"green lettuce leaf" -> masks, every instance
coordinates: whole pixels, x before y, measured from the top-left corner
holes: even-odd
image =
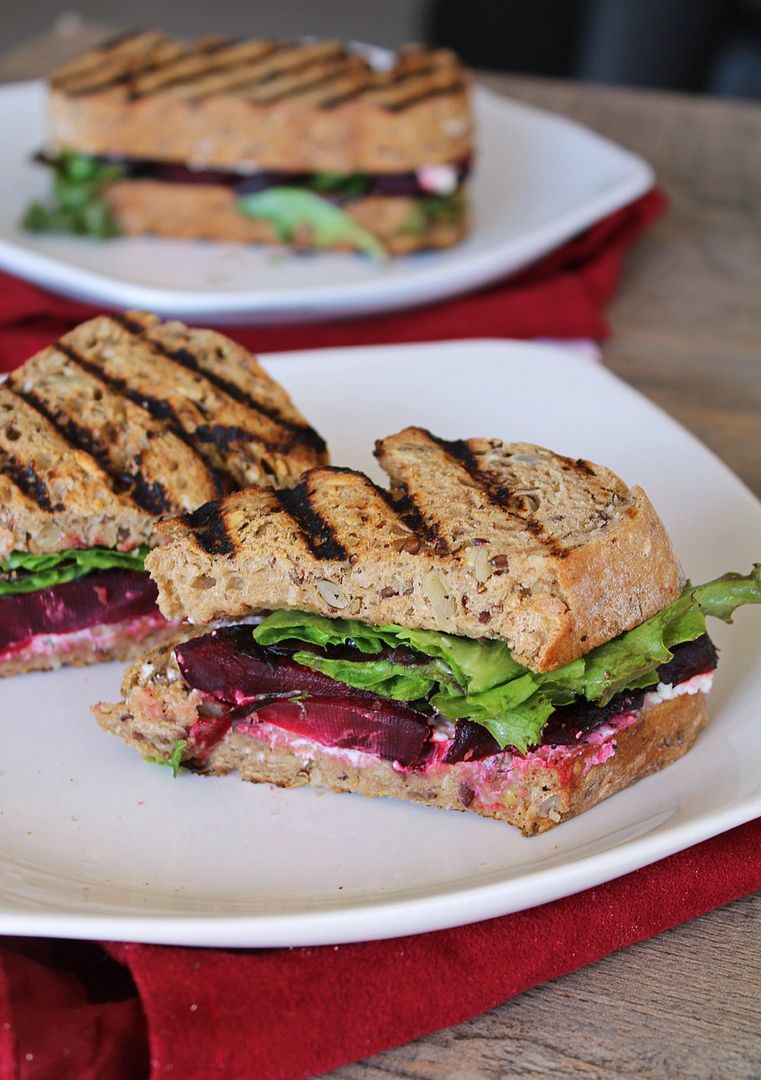
[[[33,592],[77,579],[95,570],[113,569],[144,570],[144,561],[149,549],[146,545],[128,552],[123,552],[108,548],[68,549],[55,553],[34,554],[27,552],[13,552],[4,560],[0,562],[0,597]]]
[[[54,200],[49,206],[35,201],[28,207],[21,224],[28,230],[38,232],[63,232],[97,237],[102,239],[117,236],[119,231],[110,208],[102,197],[103,187],[125,175],[124,167],[100,161],[87,155],[64,150],[57,158],[43,160],[53,170],[54,178],[53,186]]]
[[[403,701],[416,701],[426,698],[437,686],[442,675],[434,665],[402,665],[382,658],[365,662],[330,659],[311,652],[298,651],[293,654],[294,661],[354,687],[371,691],[377,695]]]
[[[338,244],[345,244],[380,261],[388,259],[387,251],[376,237],[357,223],[352,217],[339,207],[312,191],[293,187],[272,187],[258,193],[244,196],[237,201],[237,209],[246,216],[267,221],[272,225],[281,240],[287,243],[292,240],[297,229],[307,227],[311,230],[312,240],[316,247],[328,247]]]
[[[355,620],[332,619],[309,613],[280,610],[265,618],[253,634],[262,646],[293,639],[319,646],[353,645],[370,657],[385,648],[403,645],[431,659],[417,667],[395,664],[381,658],[364,661],[339,660],[309,652],[296,652],[293,659],[342,682],[399,700],[428,702],[450,720],[469,719],[486,727],[502,747],[512,745],[522,752],[539,741],[544,724],[555,709],[580,697],[603,706],[618,692],[657,685],[657,668],[672,659],[674,647],[704,635],[707,614],[729,621],[735,609],[742,604],[761,603],[761,563],[748,575],[729,574],[704,585],[686,588],[680,597],[650,619],[557,670],[542,673],[532,672],[514,660],[503,642],[463,638],[436,631],[412,630],[390,623],[376,628]]]
[[[403,232],[415,234],[423,234],[436,225],[455,223],[461,219],[467,208],[466,198],[462,192],[457,191],[447,195],[434,195],[418,197],[412,201],[409,214],[402,228]]]

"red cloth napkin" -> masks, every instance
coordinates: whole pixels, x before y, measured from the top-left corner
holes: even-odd
[[[169,1076],[192,1080],[221,1076],[228,1080],[284,1080],[312,1076],[477,1015],[526,989],[590,964],[612,951],[651,936],[761,887],[761,820],[757,820],[597,888],[520,913],[456,929],[386,941],[330,947],[232,951],[109,943],[107,960],[95,946],[81,943],[12,941],[0,954],[0,1079],[9,1080],[159,1080]]]
[[[291,349],[451,339],[473,337],[507,337],[604,338],[609,333],[602,311],[618,283],[625,254],[644,230],[661,214],[667,202],[663,192],[655,190],[596,224],[519,275],[472,294],[406,312],[310,325],[226,328],[226,333],[257,353]],[[0,371],[8,371],[82,321],[101,311],[54,296],[25,282],[0,273]]]
[[[761,887],[761,824],[757,821],[596,889],[522,913],[448,931],[387,941],[335,947],[239,951],[10,939],[0,951],[0,1080],[156,1080],[171,1075],[191,1080],[222,1074],[229,1080],[307,1077],[469,1018],[532,986],[556,977]],[[517,277],[471,295],[410,312],[313,326],[235,328],[228,332],[255,351],[480,336],[603,338],[608,332],[601,310],[616,286],[625,254],[636,238],[664,209],[665,197],[656,190],[603,221]],[[10,369],[83,319],[97,313],[0,274],[0,370]]]

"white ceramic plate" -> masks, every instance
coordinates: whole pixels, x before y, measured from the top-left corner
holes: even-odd
[[[214,780],[150,765],[116,738],[103,734],[87,711],[90,702],[118,697],[120,667],[111,665],[0,680],[0,932],[236,946],[333,943],[427,931],[514,911],[591,887],[761,814],[761,672],[758,665],[761,609],[740,610],[732,628],[719,623],[711,627],[722,653],[709,728],[686,758],[546,834],[529,840],[504,823],[394,801],[242,783],[234,776]],[[330,442],[334,460],[379,473],[371,455],[372,440],[415,421],[448,438],[481,434],[533,441],[610,465],[631,483],[642,482],[666,521],[690,577],[699,582],[732,568],[746,572],[761,553],[761,505],[711,453],[664,414],[598,365],[559,348],[507,342],[466,342],[283,354],[266,363]]]
[[[652,169],[640,158],[576,123],[477,88],[475,97],[478,126],[478,162],[473,184],[474,224],[467,241],[445,252],[420,254],[381,265],[351,254],[325,253],[299,256],[273,249],[214,243],[137,238],[103,241],[26,233],[17,225],[29,200],[49,197],[49,172],[28,160],[45,143],[44,85],[36,81],[0,87],[0,118],[4,155],[0,179],[0,267],[49,289],[74,298],[117,308],[140,308],[199,321],[266,323],[288,319],[311,320],[408,307],[467,291],[523,267],[589,225],[644,193],[653,183]]]

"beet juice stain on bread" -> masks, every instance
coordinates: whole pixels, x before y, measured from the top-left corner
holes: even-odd
[[[462,239],[467,227],[465,185],[470,167],[473,133],[468,74],[450,51],[407,47],[384,71],[375,70],[361,54],[336,41],[282,42],[209,38],[188,45],[151,31],[126,36],[92,50],[50,76],[51,141],[40,157],[56,173],[56,205],[33,204],[25,218],[26,227],[107,236],[122,233],[357,250],[378,258],[424,249],[448,247]]]
[[[286,786],[312,784],[374,796],[389,795],[506,820],[530,835],[547,829],[685,754],[706,721],[705,696],[711,685],[717,654],[704,628],[707,613],[727,619],[738,604],[761,601],[761,571],[687,588],[664,528],[642,489],[630,489],[608,469],[525,444],[492,440],[444,441],[417,427],[378,442],[376,454],[392,482],[388,491],[352,469],[316,468],[290,489],[249,488],[159,527],[163,543],[147,559],[165,616],[199,623],[269,612],[258,625],[229,626],[152,654],[126,671],[122,703],[96,706],[98,721],[152,758],[211,774],[237,769],[243,778]]]
[[[143,567],[146,553],[155,540],[158,517],[193,511],[200,505],[251,483],[274,485],[293,483],[307,467],[326,461],[325,443],[303,418],[284,391],[246,350],[216,332],[189,328],[178,322],[163,323],[150,314],[100,316],[78,327],[13,371],[0,387],[0,675],[115,658],[127,659],[178,632],[156,609],[156,588]]]

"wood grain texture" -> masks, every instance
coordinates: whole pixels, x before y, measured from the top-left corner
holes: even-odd
[[[499,91],[573,117],[649,158],[672,201],[670,210],[629,257],[623,281],[609,312],[613,335],[604,347],[606,363],[711,446],[757,494],[761,494],[761,107],[671,94],[586,86],[518,77],[487,76],[483,79]],[[585,1080],[752,1080],[761,1077],[761,896],[746,898],[549,984],[534,989],[472,1021],[333,1072],[330,1080],[380,1080],[392,1076],[428,1080],[506,1080],[521,1077],[579,1077]],[[49,70],[61,61],[62,42],[52,34],[0,59],[0,78],[22,78]],[[87,47],[95,36],[85,23],[80,42]],[[66,40],[62,49],[70,55],[73,41]]]
[[[389,1076],[423,1080],[508,1080],[545,1077],[592,1080],[750,1080],[761,1076],[761,1002],[758,960],[761,949],[761,896],[749,897],[675,929],[611,955],[593,965],[526,993],[478,1018],[331,1073],[330,1080],[386,1080]]]

